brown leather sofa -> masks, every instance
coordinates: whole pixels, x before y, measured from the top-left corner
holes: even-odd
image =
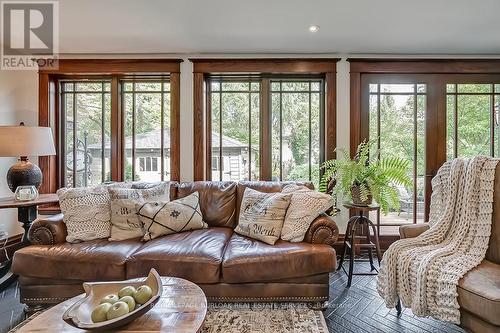
[[[460,306],[461,320],[461,326],[473,332],[484,333],[496,333],[500,332],[500,165],[498,165],[495,172],[494,195],[492,222],[492,228],[486,257],[481,264],[476,267],[459,280],[458,289],[458,301]],[[413,225],[400,226],[400,232],[401,238],[409,238],[416,237],[429,228],[428,224],[417,224]]]
[[[336,266],[336,254],[332,246],[338,238],[338,229],[334,221],[326,215],[318,216],[309,228],[304,243],[291,243],[279,240],[274,246],[241,236],[232,232],[238,221],[239,209],[245,188],[249,187],[264,192],[279,192],[287,182],[194,182],[190,183],[174,183],[171,192],[171,199],[184,197],[199,190],[201,210],[209,228],[165,236],[145,243],[138,239],[112,242],[104,239],[72,244],[65,242],[66,230],[62,214],[40,219],[34,222],[29,232],[29,238],[32,244],[16,252],[14,256],[12,270],[19,275],[21,302],[31,306],[55,304],[83,292],[82,281],[122,280],[146,275],[154,267],[161,275],[185,278],[199,285],[211,301],[289,301],[322,302],[329,298],[329,272],[334,271]],[[300,183],[311,187],[312,183]]]

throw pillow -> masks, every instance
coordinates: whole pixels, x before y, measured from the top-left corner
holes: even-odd
[[[289,184],[283,188],[282,193],[288,193],[292,194],[290,205],[286,213],[286,214],[281,235],[282,240],[293,242],[300,242],[304,240],[305,235],[311,224],[317,216],[333,206],[333,200],[330,195],[311,190],[304,186],[300,186],[295,184]]]
[[[62,188],[57,191],[61,210],[64,215],[63,220],[67,228],[67,234],[66,241],[72,243],[91,240],[95,239],[106,238],[110,236],[110,220],[109,195],[105,186],[98,186],[93,188]]]
[[[254,190],[250,188],[246,188],[243,196],[241,205],[238,225],[235,229],[236,233],[274,245],[280,236],[286,212],[289,205],[292,194],[276,193],[265,193]]]
[[[195,192],[185,197],[171,202],[166,201],[148,202],[141,204],[136,204],[136,208],[139,218],[143,224],[145,231],[144,240],[151,240],[163,235],[192,230],[207,228],[207,224],[203,220],[199,202],[199,193]]]
[[[110,203],[111,213],[111,234],[110,241],[122,240],[144,236],[144,231],[141,223],[137,215],[136,204],[141,203],[155,201],[164,201],[168,202],[170,199],[170,182],[163,182],[156,186],[151,188],[136,189],[132,188],[112,187],[108,187],[111,201]]]

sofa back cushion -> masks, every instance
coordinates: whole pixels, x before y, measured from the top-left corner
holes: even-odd
[[[489,245],[486,255],[486,259],[491,261],[497,264],[500,264],[500,163],[498,163],[495,172],[494,190],[493,207],[491,234],[490,238]]]
[[[240,181],[237,185],[236,208],[236,216],[239,217],[240,212],[240,208],[244,193],[246,188],[250,188],[258,191],[268,193],[281,192],[284,186],[291,184],[295,184],[305,186],[310,189],[314,189],[314,185],[308,181],[285,181],[281,182],[271,181]]]
[[[237,187],[235,182],[199,181],[195,182],[187,182],[178,184],[177,193],[177,198],[183,198],[195,192],[199,192],[200,200],[200,205],[203,216],[203,220],[211,227],[229,227],[234,228],[236,225],[236,217],[235,213],[236,207],[236,191]]]

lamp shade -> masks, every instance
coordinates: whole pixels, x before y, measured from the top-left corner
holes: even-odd
[[[32,156],[43,156],[56,155],[51,127],[13,126],[0,126],[0,157],[7,157]]]

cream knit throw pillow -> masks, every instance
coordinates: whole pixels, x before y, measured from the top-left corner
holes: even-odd
[[[62,188],[57,191],[61,210],[64,215],[63,220],[66,225],[67,231],[66,241],[72,243],[110,237],[110,220],[109,195],[105,186],[98,186],[93,188]]]
[[[399,297],[404,305],[411,308],[413,313],[419,316],[429,316],[459,324],[460,320],[457,287],[459,279],[479,264],[484,259],[488,246],[491,231],[495,169],[499,160],[481,156],[470,160],[456,159],[445,163],[432,180],[433,192],[431,200],[430,221],[431,228],[416,238],[403,239],[393,243],[385,253],[382,260],[378,280],[377,289],[388,307],[394,307]]]
[[[292,194],[274,193],[263,193],[246,187],[241,205],[238,225],[235,229],[236,233],[255,239],[260,240],[268,244],[274,245],[280,236],[287,208],[288,208]]]
[[[310,189],[304,186],[300,186],[295,184],[289,184],[283,188],[282,193],[288,194],[288,193],[292,194],[290,204],[286,213],[283,226],[281,233],[281,239],[286,241],[295,242],[302,242],[312,222],[323,212],[333,206],[333,200],[330,195],[318,192]]]

